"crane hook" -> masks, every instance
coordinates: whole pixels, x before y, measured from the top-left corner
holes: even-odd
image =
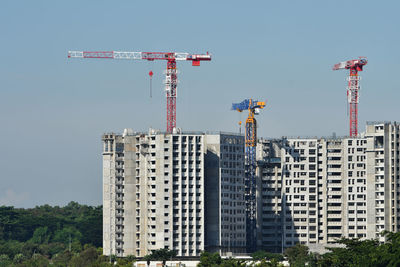
[[[150,78],[150,98],[152,98],[152,80],[153,72],[150,70],[149,74]]]

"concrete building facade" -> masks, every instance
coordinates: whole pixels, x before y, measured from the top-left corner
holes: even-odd
[[[341,237],[354,238],[377,238],[381,241],[386,240],[380,234],[383,230],[398,231],[400,214],[399,205],[399,125],[385,122],[368,123],[366,131],[362,136],[355,138],[286,138],[271,140],[260,140],[257,147],[259,180],[257,202],[257,212],[258,246],[263,249],[278,252],[297,243],[305,244],[316,250],[330,245]]]
[[[147,133],[137,133],[126,129],[123,134],[103,134],[103,250],[105,255],[113,254],[119,256],[135,255],[141,257],[156,249],[165,248],[177,251],[179,256],[198,256],[202,250],[219,252],[223,255],[242,253],[246,251],[246,235],[244,140],[242,135],[227,133],[181,133],[167,134],[152,130]],[[385,239],[380,233],[385,230],[395,232],[400,229],[400,184],[399,157],[400,127],[398,123],[382,122],[369,122],[365,132],[356,138],[343,137],[259,139],[257,149],[257,248],[273,252],[279,252],[298,243],[307,244],[313,251],[320,251],[342,237],[367,239],[377,238],[384,243]]]
[[[399,141],[400,126],[398,123],[380,122],[371,122],[367,124],[366,138],[370,141],[367,144],[366,156],[367,160],[367,190],[367,210],[368,208],[367,219],[367,235],[368,238],[379,238],[380,242],[386,239],[378,234],[384,230],[395,232],[399,231],[400,227],[400,169],[399,156],[400,150]]]
[[[179,256],[197,256],[207,247],[220,251],[227,247],[241,250],[245,249],[245,215],[243,209],[244,203],[243,190],[244,186],[243,175],[244,140],[243,136],[232,134],[222,134],[186,133],[167,134],[152,130],[147,133],[136,133],[131,130],[126,129],[123,134],[103,134],[103,254],[108,255],[126,256],[131,255],[141,257],[161,248],[176,250]]]
[[[223,255],[229,253],[242,253],[246,252],[246,218],[244,192],[244,137],[240,135],[234,135],[220,134],[218,135],[206,135],[205,174],[206,204],[205,202],[206,216],[206,243],[205,250],[212,252],[218,252]]]

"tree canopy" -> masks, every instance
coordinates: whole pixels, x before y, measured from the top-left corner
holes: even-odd
[[[74,253],[79,253],[85,251],[84,245],[94,248],[102,246],[102,206],[93,207],[85,205],[81,205],[75,202],[71,202],[64,207],[44,205],[29,209],[25,209],[3,206],[0,207],[0,266],[20,265],[23,266],[48,266],[43,262],[49,262],[49,259],[57,259],[56,261],[72,260]]]
[[[45,205],[36,207],[32,209],[19,209],[4,206],[0,206],[0,267],[12,266],[21,267],[45,266],[64,267],[68,266],[75,267],[85,266],[94,267],[131,267],[136,257],[118,258],[113,255],[109,257],[102,255],[102,206],[94,207],[79,204],[71,201],[67,206],[63,207]],[[396,233],[384,232],[387,242],[383,243],[373,240],[348,239],[344,238],[337,241],[340,247],[329,248],[327,253],[320,255],[313,253],[304,245],[298,244],[285,250],[284,255],[292,267],[309,266],[327,267],[358,266],[369,267],[400,266],[400,232]],[[246,261],[232,258],[224,259],[217,253],[201,252],[198,267],[246,267]],[[271,253],[264,251],[258,251],[252,254],[252,267],[275,267],[282,266],[279,262],[283,260],[283,255]],[[176,251],[165,249],[159,249],[144,257],[144,260],[165,262],[170,259],[176,257]]]

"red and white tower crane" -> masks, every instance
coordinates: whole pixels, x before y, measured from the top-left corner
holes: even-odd
[[[363,57],[359,57],[359,59],[345,61],[334,65],[333,70],[345,69],[349,69],[350,71],[349,77],[347,79],[348,83],[347,92],[348,101],[350,108],[350,115],[349,113],[350,121],[350,137],[356,137],[358,134],[358,113],[359,93],[360,87],[359,82],[361,78],[358,74],[358,72],[363,70],[363,66],[367,64],[367,58]]]
[[[176,61],[192,61],[192,66],[200,66],[200,61],[210,61],[212,56],[208,54],[194,54],[170,52],[132,52],[110,51],[68,51],[68,58],[91,58],[114,59],[141,60],[146,60],[150,61],[159,60],[167,60],[167,67],[166,72],[165,87],[167,102],[167,132],[171,134],[176,125],[176,108],[177,86],[178,81],[177,78],[177,72]]]

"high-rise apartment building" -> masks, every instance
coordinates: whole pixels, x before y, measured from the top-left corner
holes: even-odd
[[[244,191],[245,184],[244,177],[244,137],[239,135],[223,134],[205,136],[207,150],[205,156],[205,190],[206,200],[205,204],[206,214],[206,242],[205,250],[212,252],[218,252],[222,254],[246,252],[246,219]]]
[[[212,134],[200,133],[181,133],[167,134],[152,130],[147,133],[137,133],[126,129],[123,134],[103,134],[103,242],[104,254],[144,256],[153,250],[166,248],[177,251],[179,256],[197,256],[204,250],[225,254],[246,252],[246,218],[244,170],[244,139],[242,135],[223,133]],[[400,127],[398,123],[380,122],[367,123],[366,132],[355,138],[297,138],[259,139],[257,147],[257,248],[275,252],[279,252],[298,243],[305,244],[317,251],[331,245],[340,237],[385,240],[380,234],[384,230],[397,232],[400,228],[400,184],[399,157]]]
[[[205,249],[216,251],[236,250],[242,252],[245,248],[245,242],[244,179],[244,140],[243,136],[232,134],[177,133],[167,134],[152,130],[147,133],[136,133],[131,130],[126,129],[123,134],[103,134],[103,251],[105,255],[113,254],[119,256],[135,255],[140,257],[160,248],[166,248],[177,251],[178,256],[197,256]]]
[[[400,214],[399,205],[399,125],[385,122],[367,123],[367,130],[361,137],[353,138],[285,138],[274,140],[259,140],[257,149],[258,157],[258,172],[259,180],[257,200],[257,225],[258,247],[277,252],[301,242],[317,250],[335,242],[340,237],[355,238],[377,238],[384,241],[380,234],[383,230],[398,231]]]
[[[367,124],[366,138],[370,142],[367,142],[366,158],[367,172],[367,238],[377,238],[381,241],[386,240],[378,234],[385,230],[395,232],[399,231],[400,227],[400,165],[399,161],[400,157],[400,136],[400,125],[397,123],[381,122],[371,122]]]

